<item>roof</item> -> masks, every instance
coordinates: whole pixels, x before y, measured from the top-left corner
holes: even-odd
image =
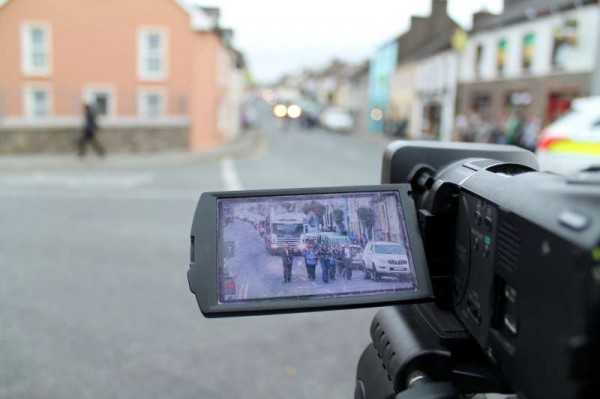
[[[472,32],[477,32],[517,23],[557,12],[575,8],[580,5],[597,3],[597,0],[581,0],[577,1],[569,0],[526,0],[514,1],[506,1],[504,10],[502,14],[477,13],[474,17]]]
[[[195,31],[211,31],[218,28],[220,12],[215,8],[200,7],[196,0],[165,0],[168,1],[172,1],[190,15],[190,26]],[[16,0],[0,0],[0,9],[10,2]]]
[[[398,44],[398,54],[397,63],[399,64],[416,59],[427,57],[445,49],[450,48],[451,38],[454,33],[460,26],[447,14],[447,1],[439,0],[432,1],[432,9],[430,15],[426,17],[416,16],[411,17],[411,22],[409,30],[400,35],[395,39]]]
[[[211,31],[218,28],[220,12],[217,11],[213,8],[207,8],[199,6],[195,0],[170,0],[176,3],[185,11],[189,14],[191,28],[196,31]]]

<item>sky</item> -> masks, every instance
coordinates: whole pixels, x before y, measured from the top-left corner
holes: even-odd
[[[186,0],[206,6],[215,6],[221,8],[221,25],[234,30],[234,43],[245,55],[252,73],[258,82],[268,83],[276,80],[284,74],[297,72],[304,68],[319,68],[325,66],[333,57],[349,62],[359,62],[369,58],[376,48],[399,35],[408,29],[411,15],[427,16],[431,6],[430,0],[369,0],[365,1],[337,0]],[[503,0],[449,0],[448,12],[455,20],[466,28],[470,27],[472,13],[483,8],[493,12],[501,12]],[[0,0],[1,5],[6,0]]]
[[[222,26],[232,28],[235,36],[234,44],[245,54],[251,71],[259,83],[270,83],[286,73],[296,72],[306,67],[311,68],[324,67],[333,57],[350,62],[359,62],[370,57],[375,49],[408,29],[411,15],[427,16],[432,6],[428,0],[382,0],[354,1],[328,0],[205,0],[199,0],[198,4],[220,7]],[[449,0],[448,11],[455,20],[466,28],[470,26],[472,13],[483,8],[493,12],[501,12],[503,0]]]

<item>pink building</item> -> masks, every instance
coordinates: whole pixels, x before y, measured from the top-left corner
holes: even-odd
[[[237,134],[239,106],[240,79],[231,79],[233,75],[243,73],[239,54],[228,43],[232,32],[219,28],[219,9],[202,8],[186,0],[51,0],[0,0],[0,132],[24,129],[35,130],[39,134],[71,128],[75,132],[82,122],[82,103],[87,101],[95,105],[102,130],[115,135],[135,128],[138,132],[159,127],[163,135],[174,129],[185,134],[188,148],[194,150],[212,147]],[[35,134],[30,134],[26,140],[35,140]]]

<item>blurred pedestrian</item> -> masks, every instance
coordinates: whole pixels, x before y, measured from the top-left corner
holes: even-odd
[[[293,255],[290,249],[289,244],[286,244],[282,252],[282,259],[284,278],[284,283],[288,283],[291,282],[292,269],[293,261]]]
[[[87,102],[84,106],[84,125],[83,129],[82,134],[78,143],[78,153],[80,157],[85,156],[87,143],[92,146],[99,156],[105,156],[105,151],[97,139],[96,134],[98,127],[96,120],[96,115],[94,110]]]
[[[456,116],[455,123],[455,136],[453,140],[463,142],[468,141],[471,128],[468,117],[464,114],[460,114]]]
[[[517,112],[511,113],[506,122],[505,141],[506,144],[510,144],[515,145],[519,144],[521,138],[523,126],[523,122],[521,117]]]
[[[523,127],[523,132],[519,144],[520,146],[533,152],[535,152],[537,145],[537,137],[539,132],[541,128],[541,122],[539,118],[533,114],[530,114],[527,119]]]

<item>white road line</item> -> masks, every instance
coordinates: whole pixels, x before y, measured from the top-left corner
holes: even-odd
[[[58,173],[32,172],[34,173],[4,174],[0,174],[0,185],[11,187],[27,187],[64,188],[76,190],[78,189],[101,188],[130,189],[150,184],[155,180],[153,174],[148,172],[140,173],[117,174],[105,173]]]
[[[82,199],[103,200],[183,200],[187,201],[199,198],[200,191],[194,190],[158,189],[142,189],[109,191],[103,190],[64,190],[60,191],[54,190],[5,189],[0,187],[0,198],[25,198],[29,197],[38,198]]]
[[[231,157],[226,157],[221,160],[220,164],[221,168],[221,173],[224,183],[226,191],[236,191],[243,190],[242,184],[237,174],[233,160]]]
[[[244,289],[244,299],[248,299],[248,295],[249,285],[251,284],[247,283]]]

